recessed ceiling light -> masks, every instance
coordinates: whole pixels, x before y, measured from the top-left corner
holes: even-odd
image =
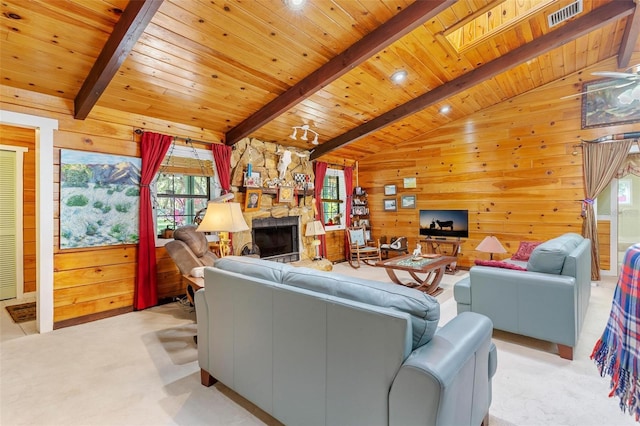
[[[444,114],[448,113],[451,109],[451,107],[447,105],[446,105],[442,107],[441,107],[439,111],[440,113]]]
[[[306,0],[283,0],[286,6],[292,10],[301,10],[304,6],[306,2]]]
[[[408,74],[406,70],[401,70],[394,72],[390,77],[393,82],[397,84],[400,83],[405,80]]]

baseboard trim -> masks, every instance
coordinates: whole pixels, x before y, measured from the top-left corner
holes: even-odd
[[[133,306],[127,306],[129,307],[124,307],[107,311],[91,314],[79,317],[61,321],[54,323],[53,328],[54,330],[86,323],[115,316],[121,315],[126,313],[133,312]]]

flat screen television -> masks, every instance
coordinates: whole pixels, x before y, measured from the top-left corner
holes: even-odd
[[[420,227],[419,234],[423,236],[427,236],[437,238],[468,238],[468,210],[420,210],[419,217],[419,223]]]

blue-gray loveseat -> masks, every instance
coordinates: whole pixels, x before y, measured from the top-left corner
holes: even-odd
[[[286,425],[479,425],[487,419],[491,398],[491,380],[497,365],[495,346],[491,342],[492,323],[484,316],[472,313],[461,314],[439,329],[439,305],[437,300],[419,291],[394,284],[364,280],[338,274],[245,257],[226,257],[205,269],[205,288],[196,292],[195,299],[198,327],[198,352],[202,383],[209,386],[217,379]]]
[[[528,262],[519,264],[526,267],[526,271],[484,266],[473,266],[470,270],[469,276],[454,285],[454,296],[457,303],[458,314],[465,312],[475,312],[488,316],[492,321],[495,329],[502,330],[556,343],[561,357],[567,359],[573,359],[573,351],[577,343],[588,307],[591,290],[591,241],[575,233],[569,233],[547,241],[534,248]]]

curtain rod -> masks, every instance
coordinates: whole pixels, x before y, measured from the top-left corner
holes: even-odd
[[[171,136],[176,140],[181,140],[185,142],[190,143],[194,142],[199,143],[211,145],[216,143],[217,142],[205,141],[186,137],[175,136]],[[145,130],[139,128],[134,130],[134,134],[141,135],[144,131]]]
[[[590,140],[582,140],[582,143],[596,143],[611,142],[629,139],[636,139],[636,140],[640,138],[640,132],[628,132],[626,133],[622,133],[609,135],[601,137],[596,139]]]

